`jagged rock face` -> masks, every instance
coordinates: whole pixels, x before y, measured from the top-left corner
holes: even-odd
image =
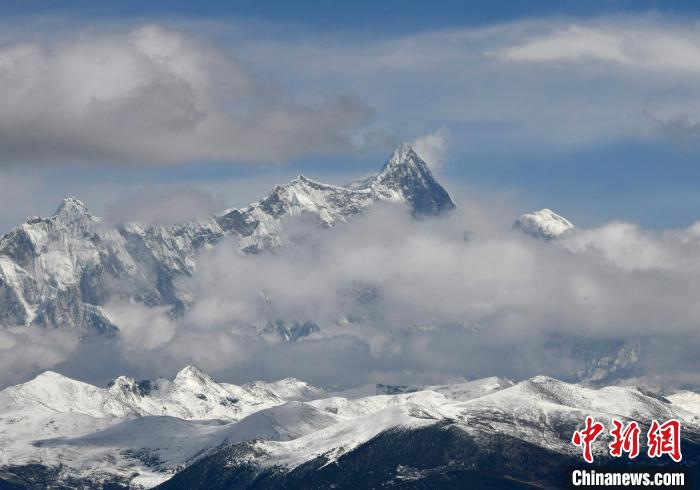
[[[181,300],[173,284],[177,275],[190,274],[194,271],[194,254],[202,245],[215,243],[224,235],[214,220],[169,227],[131,225],[114,226],[95,216],[77,199],[70,197],[64,200],[52,216],[45,218],[33,218],[0,239],[0,325],[29,325],[76,330],[82,333],[114,333],[117,328],[100,307],[113,298],[133,299],[148,305],[170,304],[177,307]]]
[[[200,250],[214,245],[227,235],[238,238],[242,252],[255,252],[284,245],[289,239],[284,230],[284,220],[296,217],[308,217],[321,227],[329,227],[346,221],[378,201],[408,202],[415,216],[438,215],[454,207],[449,195],[434,179],[427,166],[408,145],[403,144],[394,153],[380,173],[358,185],[345,187],[323,184],[301,176],[284,185],[276,186],[265,198],[245,208],[229,210],[212,219],[166,227],[147,224],[128,223],[114,226],[93,215],[77,198],[67,197],[51,217],[33,218],[0,239],[0,326],[33,325],[74,330],[84,335],[92,333],[115,333],[118,329],[101,307],[113,299],[131,300],[148,305],[170,305],[176,314],[185,307],[185,299],[175,284],[178,277],[190,275],[195,271],[196,255]],[[280,333],[290,340],[315,330],[307,325],[303,328],[282,328]]]
[[[301,176],[284,185],[276,186],[266,197],[246,208],[229,210],[218,216],[217,221],[224,231],[241,236],[241,248],[246,251],[257,251],[286,243],[288,239],[283,230],[283,220],[290,217],[307,216],[323,227],[330,227],[364,211],[375,202],[383,201],[407,203],[415,217],[438,216],[456,207],[448,194],[434,178],[427,165],[408,144],[403,143],[395,151],[379,173],[369,178],[346,187],[323,184]]]
[[[575,227],[570,221],[548,209],[543,209],[538,211],[521,215],[513,224],[513,228],[533,237],[544,240],[550,240],[558,238],[572,231]]]
[[[400,200],[404,200],[409,203],[414,216],[420,217],[441,215],[455,206],[448,193],[434,178],[427,165],[413,150],[407,143],[402,143],[395,152],[379,174],[374,178],[367,182],[367,187],[383,199],[392,199],[398,195]]]

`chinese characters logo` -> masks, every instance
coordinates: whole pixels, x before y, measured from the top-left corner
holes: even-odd
[[[682,458],[680,446],[680,422],[673,419],[660,424],[657,420],[653,420],[647,432],[647,455],[651,458],[656,458],[667,454],[674,462],[680,462]],[[625,452],[631,460],[635,458],[640,454],[640,437],[641,429],[638,423],[633,421],[626,425],[616,419],[612,420],[613,427],[610,433],[613,440],[608,446],[610,455],[614,457],[621,457]],[[592,445],[605,429],[604,425],[590,417],[586,418],[584,429],[575,431],[572,437],[572,443],[576,446],[582,448],[584,460],[589,463],[593,463]]]

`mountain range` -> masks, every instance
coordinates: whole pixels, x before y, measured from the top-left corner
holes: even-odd
[[[115,334],[119,329],[102,308],[110,299],[130,300],[150,306],[168,305],[176,315],[186,307],[187,300],[176,285],[177,278],[195,273],[197,253],[214,246],[226,237],[237,240],[242,253],[255,253],[281,246],[290,240],[283,227],[288,219],[306,217],[322,227],[330,227],[344,222],[379,201],[405,203],[416,218],[440,215],[456,207],[448,193],[434,178],[427,165],[407,144],[401,144],[378,174],[346,187],[318,183],[301,175],[284,185],[275,186],[270,193],[259,201],[242,209],[230,209],[210,218],[171,226],[136,223],[112,224],[92,214],[81,201],[73,197],[65,198],[52,216],[35,217],[0,238],[0,326],[37,326],[74,330],[82,335]]]
[[[373,385],[337,392],[316,388],[296,379],[235,385],[220,383],[193,366],[187,366],[171,380],[138,381],[121,376],[103,389],[48,371],[27,382],[0,391],[0,488],[159,488],[170,489],[281,488],[462,488],[465,481],[473,482],[473,488],[561,488],[571,466],[582,464],[580,450],[569,442],[587,415],[610,427],[612,419],[635,420],[646,430],[653,419],[682,421],[684,462],[689,472],[696,472],[700,454],[700,394],[684,391],[664,397],[633,387],[588,388],[541,376],[515,383],[503,378],[488,378],[441,386],[399,386]],[[605,436],[592,447],[597,466],[612,464]],[[642,456],[634,463],[653,464]]]
[[[456,207],[445,189],[438,183],[427,165],[408,144],[403,143],[393,153],[380,172],[366,179],[344,186],[323,184],[301,175],[286,184],[275,186],[270,193],[259,201],[241,209],[229,209],[209,218],[168,226],[143,223],[113,224],[91,213],[83,202],[74,197],[65,197],[52,216],[31,218],[0,238],[0,326],[37,326],[75,331],[81,336],[118,334],[119,327],[102,308],[110,301],[121,300],[137,302],[149,306],[168,306],[173,315],[182,314],[189,300],[177,286],[177,279],[195,274],[198,254],[210,249],[226,238],[236,240],[242,253],[257,253],[283,246],[291,240],[284,226],[292,219],[306,219],[325,229],[346,222],[378,202],[392,202],[405,204],[416,219],[440,216]],[[547,210],[519,217],[513,227],[535,237],[549,240],[574,227],[567,220]],[[282,325],[273,326],[289,341],[318,327],[313,324],[288,324],[282,319]]]

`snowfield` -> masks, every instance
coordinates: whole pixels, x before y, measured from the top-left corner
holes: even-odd
[[[224,451],[230,468],[253,465],[259,471],[289,472],[313,461],[324,460],[324,467],[379,436],[395,430],[412,431],[448,424],[488,446],[495,436],[505,436],[526,442],[556,454],[575,456],[580,450],[570,444],[570,436],[589,414],[609,426],[611,419],[636,420],[643,425],[652,420],[681,419],[685,436],[696,442],[700,441],[700,394],[684,391],[666,398],[642,392],[634,387],[611,387],[593,389],[540,376],[516,384],[496,377],[450,385],[403,387],[376,386],[375,395],[340,396],[292,379],[271,383],[258,382],[240,386],[217,382],[194,366],[187,366],[172,380],[137,381],[122,376],[103,389],[47,371],[30,381],[0,391],[0,478],[10,481],[20,468],[36,465],[57,471],[56,482],[116,482],[136,488],[156,486],[201,460]],[[606,457],[607,445],[600,443],[593,447],[595,457]]]

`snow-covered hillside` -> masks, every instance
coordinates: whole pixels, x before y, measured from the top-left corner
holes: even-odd
[[[151,487],[164,482],[166,488],[226,488],[231,478],[243,478],[241,487],[279,483],[301,472],[308,481],[321,477],[330,463],[360,457],[371,445],[394,438],[418,438],[427,430],[434,434],[460,434],[465,448],[477,443],[480,451],[496,450],[501,441],[531,445],[554,458],[576,458],[579,450],[570,444],[571,436],[588,414],[609,425],[611,419],[636,420],[644,426],[652,420],[682,420],[684,444],[691,454],[700,442],[700,394],[685,391],[665,398],[630,387],[587,388],[540,376],[515,384],[505,379],[489,378],[451,385],[415,387],[376,386],[375,394],[333,394],[292,379],[271,383],[259,382],[241,386],[219,383],[191,365],[179,372],[172,381],[161,379],[144,383],[120,376],[108,388],[98,388],[49,371],[26,383],[0,391],[0,482],[29,482],[49,478],[54,484],[72,482],[84,485],[113,482],[134,487]],[[593,447],[595,458],[605,458],[608,446],[602,441]],[[373,452],[375,459],[393,461],[393,454]],[[393,479],[398,468],[389,469]]]

